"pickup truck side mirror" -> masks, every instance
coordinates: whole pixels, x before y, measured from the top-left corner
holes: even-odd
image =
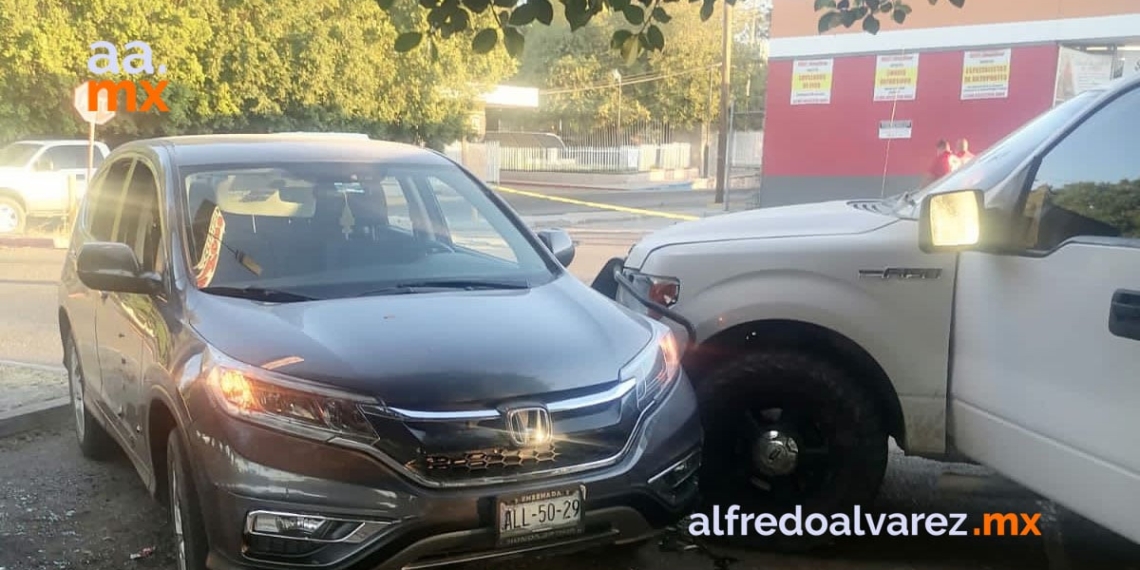
[[[45,157],[43,157],[38,159],[33,163],[32,167],[34,171],[39,172],[48,172],[54,170],[54,165],[52,161]]]
[[[559,229],[547,229],[536,232],[539,238],[554,255],[559,262],[565,267],[569,266],[575,257],[575,247],[573,241],[570,236],[565,230]]]
[[[131,248],[125,244],[110,242],[93,242],[82,245],[77,260],[77,273],[80,281],[90,288],[99,291],[147,294],[155,294],[161,289],[162,278],[153,272],[143,273],[139,262]]]
[[[962,190],[927,196],[922,203],[919,221],[920,249],[927,253],[953,252],[973,249],[982,243],[984,203],[984,193],[979,190]]]

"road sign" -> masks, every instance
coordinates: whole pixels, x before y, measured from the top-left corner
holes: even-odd
[[[84,82],[75,89],[73,103],[76,110],[86,122],[98,125],[103,125],[115,116],[115,112],[109,110],[108,94],[108,90],[103,90],[98,93],[98,102],[96,111],[89,110],[89,91],[91,82]]]

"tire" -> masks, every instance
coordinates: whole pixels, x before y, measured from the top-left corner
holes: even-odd
[[[19,235],[24,233],[26,228],[27,218],[25,210],[15,199],[7,197],[0,197],[0,235]]]
[[[68,377],[70,398],[72,406],[78,443],[82,454],[89,459],[102,460],[110,458],[117,450],[117,445],[111,436],[90,411],[85,399],[86,391],[85,378],[74,339],[69,336],[65,350],[65,365]]]
[[[167,506],[170,514],[178,570],[206,570],[206,562],[209,548],[207,537],[189,461],[179,431],[175,427],[168,436],[166,452],[167,462]]]
[[[742,513],[770,513],[778,517],[802,505],[804,520],[811,514],[850,513],[853,505],[870,506],[877,494],[886,469],[888,436],[878,401],[843,369],[818,356],[793,349],[772,348],[747,353],[723,365],[695,384],[705,432],[705,445],[700,483],[708,514],[712,505],[720,505],[722,514],[729,505],[739,505]],[[765,539],[752,530],[748,534],[748,542],[762,541],[781,550],[800,550],[824,544],[830,539],[808,535]]]

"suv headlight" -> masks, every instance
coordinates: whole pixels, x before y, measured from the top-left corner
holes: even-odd
[[[215,402],[229,415],[267,427],[302,437],[324,441],[339,437],[371,444],[379,437],[360,409],[360,404],[378,404],[376,399],[323,386],[238,362],[211,349],[203,359],[201,373]]]
[[[636,380],[636,394],[639,406],[643,408],[654,402],[680,375],[680,354],[675,337],[668,327],[652,320],[654,336],[651,342],[620,371],[621,382]]]

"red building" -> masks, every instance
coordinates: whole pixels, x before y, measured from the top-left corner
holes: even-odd
[[[934,157],[937,141],[967,139],[976,155],[1058,101],[1122,75],[1140,73],[1140,0],[993,0],[967,3],[961,10],[944,1],[935,6],[912,0],[913,11],[903,26],[896,25],[886,13],[878,35],[865,34],[859,25],[821,35],[817,31],[818,14],[809,0],[774,0],[769,66],[761,204],[767,206],[833,199],[890,195],[919,186]]]

